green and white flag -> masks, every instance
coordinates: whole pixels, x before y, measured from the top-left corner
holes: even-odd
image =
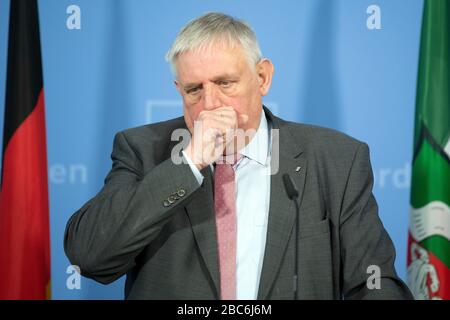
[[[450,0],[425,0],[423,16],[417,89],[412,177],[410,221],[408,248],[408,284],[416,299],[450,299]]]

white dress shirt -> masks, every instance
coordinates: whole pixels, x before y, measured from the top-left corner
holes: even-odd
[[[270,200],[270,134],[267,119],[263,109],[259,127],[255,135],[248,145],[239,152],[242,156],[241,160],[235,165],[237,220],[237,269],[236,273],[237,281],[237,290],[236,295],[237,299],[245,299],[252,300],[257,298],[265,248]],[[183,154],[200,185],[203,181],[203,176],[198,169],[184,153]]]

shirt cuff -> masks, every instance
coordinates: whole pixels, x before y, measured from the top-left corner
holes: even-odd
[[[189,165],[191,169],[191,170],[199,184],[200,185],[202,184],[204,177],[196,166],[192,161],[186,154],[183,149],[182,152],[183,156]]]

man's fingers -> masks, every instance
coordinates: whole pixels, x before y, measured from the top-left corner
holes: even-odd
[[[228,120],[229,119],[221,121],[220,119],[211,118],[204,121],[203,126],[204,130],[210,129],[215,129],[219,130],[223,133],[228,129],[235,129],[235,126],[232,121]]]
[[[212,112],[211,113],[211,117],[220,121],[227,121],[236,122],[237,120],[237,115],[234,109],[217,109]]]
[[[203,119],[210,118],[208,117],[219,118],[233,118],[238,117],[238,113],[235,111],[233,107],[222,107],[212,110],[205,110],[201,111],[198,117],[198,118]],[[248,119],[247,115],[244,116]]]
[[[227,107],[222,107],[224,108],[220,108],[213,110],[216,111],[210,115],[216,120],[227,123],[235,129],[244,127],[247,123],[249,119],[248,115],[246,114],[237,114],[234,110],[234,109]],[[219,111],[217,110],[222,110],[223,111]]]
[[[227,112],[235,112],[234,108],[231,106],[223,106],[225,107],[220,107],[213,110],[212,112],[222,112],[220,111]]]

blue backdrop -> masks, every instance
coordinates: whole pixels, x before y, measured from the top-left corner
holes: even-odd
[[[164,62],[164,56],[179,29],[188,21],[208,11],[221,11],[249,21],[256,32],[264,55],[272,60],[276,69],[272,90],[265,100],[275,114],[290,120],[335,128],[366,142],[370,145],[375,181],[374,192],[379,204],[381,219],[394,241],[397,251],[396,267],[402,279],[406,277],[406,255],[414,112],[422,7],[423,0],[321,0],[223,0],[219,1],[189,0],[172,1],[124,0],[39,0],[48,143],[52,260],[52,290],[54,299],[123,299],[123,278],[106,287],[82,277],[80,290],[66,287],[68,261],[63,250],[63,235],[68,217],[100,189],[111,164],[109,157],[114,133],[120,130],[181,115],[182,105],[174,86],[169,66]],[[0,1],[0,126],[3,120],[9,4],[9,0]],[[371,6],[375,4],[380,15],[375,16]],[[79,19],[75,14],[79,8]]]

